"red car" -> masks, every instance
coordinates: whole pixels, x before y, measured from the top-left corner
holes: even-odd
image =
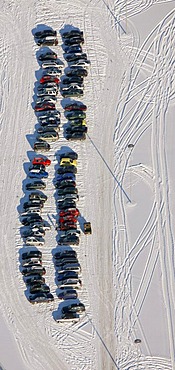
[[[62,217],[72,216],[77,217],[81,214],[80,213],[78,209],[70,209],[69,211],[69,209],[66,211],[60,211],[59,216]]]
[[[81,103],[80,104],[76,103],[70,103],[72,104],[67,104],[64,109],[67,111],[76,110],[85,111],[87,110],[87,106]]]
[[[48,166],[52,163],[51,162],[49,159],[42,157],[35,157],[32,161],[32,163],[33,165],[38,164],[45,165],[43,166]]]
[[[66,215],[68,216],[60,217],[59,219],[59,223],[64,223],[68,221],[69,223],[69,221],[73,222],[77,222],[77,220],[74,215]]]
[[[42,104],[37,104],[34,109],[36,111],[41,111],[52,110],[56,110],[55,104],[53,103],[40,103]]]
[[[59,225],[59,230],[64,231],[71,229],[77,229],[77,224],[72,222],[65,222],[67,223],[63,223]]]
[[[42,84],[44,84],[48,82],[55,82],[57,84],[61,83],[60,82],[60,80],[56,77],[49,75],[44,75],[40,80],[39,82]]]

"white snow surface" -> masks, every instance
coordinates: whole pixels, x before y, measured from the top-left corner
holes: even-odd
[[[175,18],[174,1],[168,0],[46,0],[1,0],[0,25],[0,88],[1,208],[1,219],[0,238],[1,242],[0,279],[1,344],[0,363],[7,370],[113,370],[166,370],[175,369],[175,283],[174,229],[175,219],[174,161],[175,153],[174,146],[175,128],[174,124],[175,86]],[[35,139],[36,117],[32,108],[35,94],[34,89],[40,73],[37,57],[39,48],[34,41],[33,33],[48,26],[58,31],[59,46],[52,48],[64,62],[60,31],[68,26],[80,28],[84,33],[85,41],[83,48],[91,62],[82,100],[87,106],[88,135],[85,142],[67,142],[61,131],[59,140],[52,145],[48,156],[52,161],[49,171],[45,193],[48,197],[42,216],[52,227],[45,237],[46,242],[43,248],[43,264],[46,268],[46,282],[55,298],[54,303],[31,305],[25,297],[26,288],[20,270],[19,254],[24,245],[21,236],[19,214],[25,195],[25,184],[30,160],[34,155],[32,147]],[[78,205],[81,215],[80,222],[84,219],[92,222],[92,236],[81,235],[81,243],[76,249],[82,268],[83,287],[78,298],[86,305],[86,312],[76,324],[59,324],[53,318],[66,303],[60,303],[56,295],[55,272],[52,256],[53,251],[57,247],[55,225],[57,214],[53,181],[58,158],[57,151],[74,149],[78,154],[78,171],[76,176],[80,199]],[[62,115],[62,123],[66,122],[61,104],[62,97],[59,93],[58,106]],[[140,339],[141,343],[135,343],[135,339]]]

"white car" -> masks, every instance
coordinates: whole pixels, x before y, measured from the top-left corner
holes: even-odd
[[[52,67],[60,69],[60,68],[64,68],[63,67],[62,63],[61,65],[57,63],[57,62],[53,60],[48,60],[50,61],[46,61],[42,63],[41,67],[44,68],[51,68],[49,67],[53,68]]]
[[[43,227],[41,228],[45,231],[47,231],[51,230],[51,226],[50,225],[45,223],[46,222],[38,222],[40,223],[36,222],[30,226],[29,224],[31,230],[32,229],[34,231],[41,227]]]
[[[23,267],[30,266],[34,264],[36,265],[40,265],[40,266],[42,265],[41,260],[42,259],[36,258],[30,258],[28,259],[27,259],[23,261],[22,260],[22,265]]]
[[[70,67],[81,67],[85,68],[89,67],[90,63],[90,61],[82,59],[80,59],[76,61],[73,61],[69,63]]]
[[[39,237],[26,237],[25,242],[26,245],[39,246],[43,246],[45,243],[44,239]]]
[[[62,323],[70,322],[75,323],[79,321],[80,319],[79,315],[76,313],[72,313],[73,312],[69,313],[65,313],[65,314],[63,313],[61,317],[54,320],[59,323],[59,322]]]
[[[47,74],[48,75],[56,76],[59,77],[62,73],[61,69],[56,68],[52,67],[47,67],[49,68],[45,68],[44,71],[43,76]]]
[[[57,97],[51,96],[45,96],[37,98],[36,103],[36,104],[47,103],[54,103],[54,105],[57,101]]]
[[[38,91],[37,94],[38,97],[47,95],[52,96],[56,96],[58,94],[58,90],[57,90],[53,88],[43,88],[43,89]]]
[[[68,85],[62,86],[61,89],[63,91],[74,89],[84,88],[84,84],[82,83],[71,83]]]
[[[32,213],[36,213],[40,215],[41,215],[41,209],[40,209],[37,207],[33,207],[31,208],[27,208],[29,209],[24,212],[19,215],[23,217],[27,216]]]

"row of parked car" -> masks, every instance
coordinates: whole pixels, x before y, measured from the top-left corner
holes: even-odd
[[[63,45],[64,57],[67,62],[68,66],[65,70],[65,75],[61,82],[60,87],[61,94],[64,98],[73,97],[82,97],[84,93],[84,79],[88,74],[88,69],[90,62],[87,58],[87,54],[82,51],[82,45],[84,42],[83,32],[77,29],[72,29],[71,31],[62,33]],[[71,102],[64,107],[66,119],[69,120],[65,126],[65,136],[67,140],[85,140],[87,131],[86,116],[86,112],[87,108],[83,103],[76,101],[78,102]]]
[[[28,173],[28,181],[26,185],[27,200],[23,203],[20,215],[21,222],[23,226],[21,229],[21,235],[24,241],[25,245],[20,257],[21,261],[21,272],[27,287],[26,296],[31,303],[48,302],[55,300],[53,296],[50,292],[50,288],[45,282],[45,278],[42,276],[46,274],[46,270],[42,263],[42,252],[36,248],[45,245],[44,235],[45,237],[45,231],[50,229],[50,226],[42,219],[42,212],[44,205],[47,200],[47,196],[39,190],[46,188],[46,184],[41,179],[49,177],[45,167],[50,165],[51,161],[42,157],[34,157],[31,162]],[[35,249],[31,249],[31,247],[35,247]]]

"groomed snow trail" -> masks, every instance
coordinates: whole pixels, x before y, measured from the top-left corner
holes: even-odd
[[[175,272],[174,259],[174,247],[173,222],[171,199],[171,174],[169,170],[171,164],[169,152],[173,153],[173,147],[167,147],[168,142],[167,125],[171,125],[171,110],[174,103],[174,10],[166,16],[147,38],[142,47],[135,51],[135,56],[131,64],[130,73],[126,74],[117,110],[118,116],[114,137],[116,158],[115,175],[120,185],[115,184],[115,193],[114,248],[113,254],[115,266],[114,280],[116,287],[116,308],[115,312],[116,334],[118,339],[117,354],[117,363],[120,369],[175,369],[175,363],[174,332],[175,328],[174,315],[175,302],[174,297],[174,276]],[[128,29],[132,33],[132,28],[128,18]],[[137,338],[142,339],[140,344],[134,343]]]

